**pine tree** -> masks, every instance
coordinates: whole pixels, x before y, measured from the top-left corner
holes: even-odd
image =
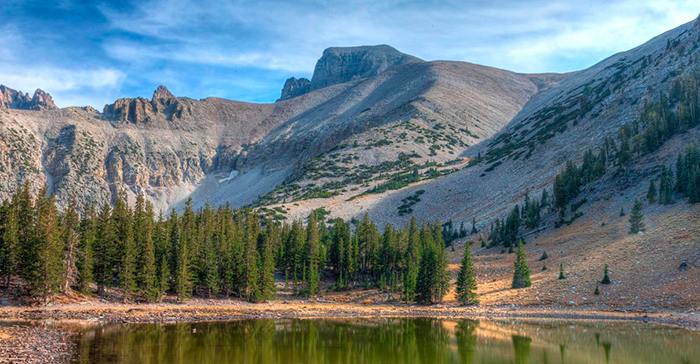
[[[191,266],[190,249],[190,240],[193,239],[194,231],[194,214],[191,199],[188,199],[185,209],[181,217],[178,217],[174,209],[170,216],[171,225],[170,235],[171,243],[175,245],[175,291],[177,295],[178,301],[182,302],[190,298],[192,291],[192,287],[190,267]]]
[[[98,287],[98,294],[103,295],[106,287],[113,282],[114,256],[116,254],[115,249],[117,245],[117,234],[115,225],[111,215],[111,210],[110,205],[106,203],[98,216],[97,231],[95,242],[93,249],[94,253],[93,273],[95,282]]]
[[[7,215],[4,222],[2,238],[2,244],[0,247],[0,274],[4,279],[5,288],[10,288],[11,277],[16,274],[17,260],[17,251],[19,247],[19,228],[16,208],[15,204],[10,204],[7,208]]]
[[[63,257],[64,245],[60,238],[59,219],[58,212],[54,203],[53,195],[47,197],[47,190],[45,186],[39,193],[36,203],[37,218],[36,225],[36,232],[33,247],[33,253],[30,254],[29,269],[25,274],[31,289],[36,295],[41,296],[48,300],[50,295],[56,292],[61,288],[64,275]]]
[[[246,219],[244,266],[244,280],[243,287],[245,298],[252,302],[257,302],[261,300],[261,296],[259,286],[259,264],[260,258],[257,246],[257,219],[255,215],[247,214]]]
[[[157,300],[159,295],[159,288],[157,284],[158,280],[156,268],[155,245],[153,241],[153,235],[154,213],[152,205],[146,202],[141,194],[137,199],[134,222],[135,236],[137,243],[136,249],[138,253],[137,266],[138,277],[137,282],[138,286],[138,290],[149,302],[153,302]]]
[[[408,302],[415,300],[416,296],[416,291],[420,262],[422,254],[421,249],[420,237],[415,217],[412,217],[409,226],[407,234],[408,238],[406,251],[404,255],[404,263],[405,267],[403,289],[404,287],[404,300]]]
[[[315,214],[313,213],[308,217],[306,239],[306,262],[309,272],[307,276],[307,292],[310,296],[314,296],[317,292],[319,283],[319,256],[320,240],[319,231]],[[371,246],[374,242],[367,242],[366,244],[371,245],[367,249],[368,261],[376,248]],[[367,235],[366,239],[371,240],[374,238]],[[370,229],[369,225],[364,224],[366,229]],[[365,232],[369,235],[372,232]]]
[[[522,243],[521,239],[517,244],[516,259],[514,265],[514,272],[512,284],[512,288],[516,289],[519,288],[523,288],[531,286],[530,274],[530,270],[527,261],[526,253]]]
[[[539,260],[542,261],[546,260],[548,257],[548,255],[546,251],[543,251],[543,252]]]
[[[157,283],[156,281],[157,291],[156,300],[161,301],[163,297],[170,287],[170,267],[169,258],[170,254],[169,249],[169,245],[166,230],[166,223],[164,219],[162,211],[160,211],[158,219],[154,226],[153,235],[153,242],[155,249],[155,258],[157,263],[156,267]]]
[[[116,227],[118,244],[115,257],[117,261],[115,266],[117,266],[118,280],[123,291],[123,300],[126,302],[131,300],[133,295],[137,291],[136,274],[136,259],[137,253],[134,242],[132,214],[128,205],[126,194],[122,189],[117,196],[112,213],[112,218]]]
[[[93,251],[97,235],[97,218],[95,204],[91,202],[87,204],[84,210],[84,216],[80,224],[80,236],[78,249],[79,257],[77,262],[78,276],[78,287],[80,292],[87,294],[91,293],[90,283],[93,283],[94,277],[93,271],[94,267],[93,262]]]
[[[77,263],[78,255],[79,231],[78,231],[80,220],[75,206],[75,202],[71,201],[65,211],[61,223],[61,237],[62,243],[65,248],[65,252],[63,252],[64,260],[63,265],[65,273],[63,280],[62,292],[66,294],[70,293],[72,287],[77,282],[78,274]]]
[[[31,273],[36,270],[36,251],[35,247],[36,239],[35,240],[37,217],[37,207],[32,197],[28,181],[26,179],[23,185],[14,197],[13,206],[15,204],[18,230],[18,242],[16,252],[17,259],[15,267],[19,276],[29,281]]]
[[[611,283],[611,281],[608,274],[608,266],[606,263],[604,270],[604,276],[601,282],[599,283],[603,284],[607,284],[606,285]]]
[[[649,203],[653,203],[656,201],[657,193],[655,182],[652,180],[649,185],[648,191],[647,194],[647,199]]]
[[[435,247],[432,244],[423,250],[417,282],[417,300],[422,303],[429,304],[434,303],[436,298],[437,264],[437,256]]]
[[[596,282],[596,287],[594,293],[594,295],[600,295],[599,286],[598,282],[597,284]]]
[[[275,262],[273,250],[273,241],[269,229],[268,232],[263,238],[261,253],[260,270],[261,274],[260,281],[260,295],[263,300],[270,300],[274,298],[276,293],[276,289],[274,276],[275,266]],[[268,220],[267,224],[273,224],[273,221]]]
[[[560,270],[558,278],[558,279],[562,280],[567,278],[566,277],[564,273],[563,264],[564,263],[560,263]]]
[[[629,221],[630,225],[630,229],[629,234],[635,234],[641,231],[645,231],[643,219],[644,218],[642,212],[641,213],[642,205],[639,200],[635,200],[630,216]]]
[[[457,280],[457,286],[456,290],[457,294],[457,298],[459,302],[465,305],[478,303],[476,292],[477,286],[475,275],[475,272],[471,256],[470,248],[469,244],[465,244],[465,250]]]
[[[621,207],[619,215],[620,217],[624,217],[625,216],[624,207]]]
[[[472,236],[473,234],[477,234],[478,232],[477,228],[476,227],[476,221],[474,217],[472,221],[472,227],[471,232]]]

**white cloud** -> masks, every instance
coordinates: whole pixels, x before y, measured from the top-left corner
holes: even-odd
[[[87,104],[100,108],[105,104],[106,95],[113,95],[117,93],[126,75],[120,70],[100,67],[96,68],[74,69],[53,65],[46,59],[36,59],[28,49],[29,45],[16,29],[10,26],[6,26],[1,30],[0,43],[4,45],[0,52],[0,83],[8,87],[32,94],[38,87],[50,93],[59,107],[72,106],[83,106]],[[80,93],[85,96],[77,97]],[[81,103],[74,103],[79,99]]]
[[[463,60],[521,71],[540,72],[552,70],[563,71],[582,64],[576,57],[583,57],[586,63],[631,48],[664,31],[691,20],[700,12],[700,5],[696,1],[649,0],[645,1],[623,0],[616,1],[602,0],[574,4],[569,1],[529,1],[410,3],[395,1],[293,2],[283,1],[241,2],[154,0],[139,3],[133,11],[124,13],[103,7],[103,12],[114,28],[153,38],[155,43],[107,44],[105,48],[109,55],[121,60],[159,59],[233,67],[246,66],[294,72],[309,71],[325,47],[386,43],[423,58]],[[158,44],[159,40],[169,45]]]

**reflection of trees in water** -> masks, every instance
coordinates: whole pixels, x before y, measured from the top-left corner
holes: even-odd
[[[654,341],[656,331],[645,331],[648,336],[632,335],[621,335],[617,332],[587,333],[564,327],[546,328],[542,330],[512,330],[514,326],[501,326],[467,320],[447,321],[426,318],[412,319],[359,319],[343,320],[253,320],[223,323],[106,325],[89,329],[77,338],[78,363],[237,363],[306,364],[329,363],[463,363],[566,363],[603,362],[603,353],[606,363],[618,361],[639,362],[646,360],[681,363],[684,358],[698,357],[697,336],[677,336],[684,341],[669,341],[674,337],[665,330],[661,341]],[[611,360],[611,347],[616,346],[616,361]],[[558,346],[561,360],[555,360]],[[665,350],[659,350],[665,341]]]
[[[561,344],[559,345],[560,351],[560,356],[561,364],[565,364],[565,352],[566,346],[565,344]]]
[[[474,352],[476,351],[477,341],[477,337],[475,333],[476,329],[479,325],[479,321],[464,320],[459,322],[455,331],[455,336],[459,354],[462,364],[469,364],[474,362]]]
[[[606,364],[610,362],[610,355],[612,344],[609,342],[603,342],[602,345],[605,351]]]
[[[516,335],[513,335],[512,338],[513,346],[515,353],[515,363],[520,364],[525,364],[529,363],[531,345],[532,339],[528,337]]]

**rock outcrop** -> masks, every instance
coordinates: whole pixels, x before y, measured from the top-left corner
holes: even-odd
[[[297,79],[293,77],[286,81],[279,101],[302,95],[312,91],[339,84],[376,75],[386,71],[393,67],[410,63],[425,62],[418,58],[405,54],[388,45],[377,45],[375,46],[341,47],[333,47],[325,49],[321,58],[317,61],[311,82],[305,78]]]
[[[290,77],[292,78],[287,79],[284,86],[282,91],[281,96],[278,101],[286,100],[291,98],[305,94],[309,91],[310,87],[310,80],[303,78],[296,79],[298,78]]]
[[[379,74],[393,67],[409,63],[424,62],[418,58],[402,53],[394,48],[387,45],[379,45],[375,46],[343,47],[334,47],[326,49],[316,65],[310,86],[311,91],[334,85]]]
[[[36,89],[32,98],[29,94],[9,88],[3,85],[0,85],[0,108],[10,109],[33,110],[53,110],[58,109],[54,103],[51,95],[40,89]]]
[[[103,112],[105,118],[112,120],[137,124],[146,124],[162,120],[173,121],[178,121],[186,118],[192,115],[192,104],[196,101],[184,98],[176,98],[165,86],[161,85],[154,92],[151,100],[142,97],[134,98],[125,98],[119,99],[112,104],[105,105]]]

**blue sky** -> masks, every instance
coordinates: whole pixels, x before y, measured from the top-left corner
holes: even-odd
[[[285,79],[292,76],[310,78],[316,61],[326,47],[378,44],[389,44],[404,52],[429,60],[461,60],[522,72],[563,72],[586,68],[610,55],[636,46],[656,35],[696,18],[700,12],[700,2],[679,0],[625,0],[547,1],[543,0],[441,1],[346,0],[342,1],[278,1],[172,0],[107,1],[74,0],[44,1],[3,0],[0,16],[0,83],[29,93],[39,87],[52,94],[60,107],[91,105],[99,109],[119,97],[149,96],[159,84],[165,84],[175,95],[197,98],[213,96],[252,102],[270,102],[278,98]]]

